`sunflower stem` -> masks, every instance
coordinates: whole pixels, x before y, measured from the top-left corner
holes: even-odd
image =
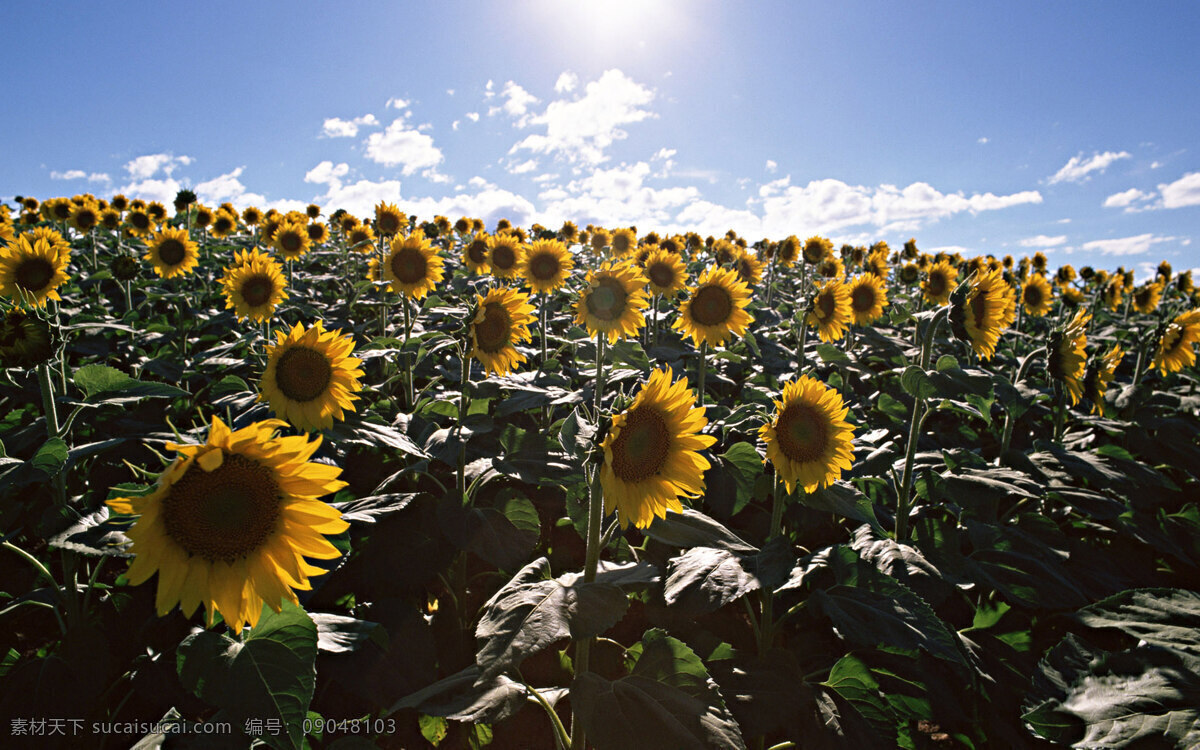
[[[758,652],[760,657],[765,657],[773,645],[774,635],[774,593],[763,588],[760,592],[762,598],[761,617],[758,635]],[[781,531],[783,514],[789,495],[782,479],[777,472],[773,496],[772,515],[767,541],[771,540],[780,535]],[[798,491],[803,491],[803,487],[798,487]]]
[[[925,404],[923,399],[914,394],[914,402],[910,424],[904,469],[898,493],[895,533],[896,540],[903,542],[908,538],[908,518],[910,510],[913,465],[919,437],[920,427],[923,421],[921,412]],[[928,370],[931,358],[935,334],[940,325],[949,316],[949,307],[945,306],[940,308],[928,324],[923,336],[920,357],[920,366],[922,370]]]
[[[468,501],[465,477],[466,453],[466,441],[464,437],[464,428],[469,405],[470,373],[470,355],[464,347],[461,353],[461,390],[458,429],[459,449],[458,472],[458,486],[462,507],[466,507]]]
[[[1015,424],[1015,420],[1011,410],[1006,410],[1005,422],[1003,429],[1000,453],[996,461],[997,466],[1002,465],[1004,456],[1009,450]],[[1036,352],[1028,354],[1021,362],[1011,382],[1014,387],[1024,378],[1035,358]]]
[[[567,733],[565,728],[557,713],[554,709],[536,689],[526,683],[523,683],[525,687],[545,711],[551,720],[555,732],[556,750],[567,750],[571,745],[571,738]]]
[[[594,406],[598,414],[602,406],[602,402],[604,383],[604,368],[603,368],[605,353],[605,336],[602,332],[597,334],[596,347],[596,361],[595,376],[596,380]]]
[[[3,541],[0,546],[13,552],[24,559],[37,570],[40,575],[45,578],[54,590],[57,597],[61,602],[64,598],[63,592],[57,581],[47,567],[38,559],[23,549],[8,541]],[[59,609],[56,605],[53,610],[61,631],[65,636],[66,632],[66,624]]]
[[[583,573],[583,583],[591,583],[596,579],[600,550],[600,535],[603,518],[603,502],[599,466],[593,470],[589,494],[588,521],[586,537],[585,565]],[[590,669],[590,652],[594,637],[587,637],[577,642],[574,663],[574,670],[576,678]],[[583,750],[586,745],[585,732],[578,722],[578,714],[572,718],[571,750]]]
[[[1054,419],[1054,433],[1053,438],[1055,443],[1061,445],[1062,443],[1065,425],[1066,410],[1065,399],[1065,392],[1060,382],[1056,379],[1054,382],[1055,402]]]
[[[697,404],[704,407],[705,401],[705,381],[708,346],[708,342],[704,341],[701,345],[699,355],[698,378]]]
[[[542,294],[540,302],[540,316],[541,352],[542,356],[541,361],[541,366],[543,370],[548,359],[547,340],[548,294]]]
[[[405,388],[405,407],[410,410],[413,408],[414,396],[413,368],[408,349],[412,320],[407,296],[402,294],[401,299],[404,315],[404,332],[402,350],[403,381]]]

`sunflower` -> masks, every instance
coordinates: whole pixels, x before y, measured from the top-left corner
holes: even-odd
[[[100,218],[100,214],[95,205],[89,202],[86,202],[82,204],[74,206],[71,212],[70,221],[70,225],[82,234],[86,234],[92,230],[99,224]]]
[[[883,314],[883,309],[889,305],[885,286],[883,280],[874,274],[868,273],[856,277],[848,283],[852,314],[855,323],[859,325],[867,325],[879,319]]]
[[[309,443],[306,436],[278,437],[275,432],[286,424],[279,420],[264,420],[233,432],[215,415],[204,445],[166,445],[180,454],[160,476],[155,490],[146,496],[109,499],[108,508],[116,514],[141,516],[126,533],[131,540],[134,559],[126,574],[131,585],[139,585],[158,572],[156,607],[159,616],[166,615],[177,603],[188,618],[204,603],[210,628],[218,612],[235,633],[258,622],[264,603],[278,613],[284,600],[299,603],[293,589],[311,590],[310,577],[326,572],[303,558],[334,559],[342,553],[323,536],[341,533],[348,528],[337,510],[317,499],[345,487],[338,467],[308,461],[320,444],[319,438]]]
[[[1087,367],[1082,383],[1082,395],[1092,402],[1091,414],[1103,415],[1103,404],[1108,385],[1113,379],[1117,368],[1121,363],[1124,353],[1123,349],[1119,346],[1115,346],[1102,356],[1093,357],[1092,361]]]
[[[1100,295],[1101,301],[1113,312],[1118,311],[1124,298],[1124,280],[1122,275],[1116,274],[1104,283]]]
[[[876,276],[882,280],[886,280],[889,270],[888,255],[888,251],[873,251],[867,258],[865,264],[865,270],[869,273]]]
[[[931,304],[944,305],[948,303],[951,294],[957,286],[957,269],[947,260],[942,260],[934,264],[928,271],[926,280],[921,284],[924,299]]]
[[[28,233],[17,238],[15,242],[0,247],[0,293],[20,305],[44,306],[47,299],[57,300],[61,299],[56,289],[68,279],[66,268],[70,259],[70,250],[62,250],[51,245],[49,241],[40,237],[31,243]]]
[[[593,252],[598,255],[609,245],[610,239],[610,235],[606,229],[600,227],[596,227],[592,229],[590,237],[590,246]]]
[[[1048,260],[1046,255],[1042,252],[1038,250],[1033,257],[1032,261],[1032,265],[1035,271],[1036,271],[1040,274],[1044,274],[1047,269]]]
[[[812,265],[816,265],[832,252],[832,242],[824,237],[814,236],[807,239],[803,247],[803,257],[806,262]]]
[[[714,346],[724,345],[731,335],[742,336],[753,318],[744,310],[750,299],[749,289],[732,270],[714,267],[706,270],[692,289],[689,298],[681,304],[681,313],[672,327],[692,337],[695,346],[699,347],[702,342]]]
[[[845,274],[845,267],[843,262],[840,258],[830,255],[816,266],[816,273],[821,276],[827,278],[842,278]]]
[[[220,282],[223,286],[227,309],[234,309],[239,322],[249,317],[258,323],[269,320],[278,304],[288,298],[282,267],[270,256],[256,249],[248,251],[241,251],[236,254],[234,265],[226,269]]]
[[[144,237],[154,232],[156,226],[154,221],[144,209],[132,209],[126,214],[125,220],[129,235],[136,237]]]
[[[1073,286],[1066,286],[1061,289],[1061,299],[1064,305],[1071,307],[1076,307],[1084,301],[1085,297],[1084,293]]]
[[[375,228],[380,236],[387,237],[398,234],[408,223],[408,218],[396,205],[380,202],[375,208]]]
[[[46,227],[38,227],[30,231],[25,232],[21,235],[33,246],[39,239],[45,241],[58,256],[69,256],[71,253],[71,247],[69,242],[56,230]]]
[[[802,245],[799,239],[795,235],[791,235],[784,240],[778,243],[775,254],[778,263],[786,267],[794,264],[799,257]]]
[[[1158,348],[1151,365],[1164,374],[1178,371],[1196,364],[1195,344],[1200,341],[1200,310],[1192,310],[1180,314],[1168,326],[1160,339]]]
[[[358,218],[347,212],[336,217],[336,224],[339,231],[343,234],[347,234],[356,227],[360,226],[361,223]]]
[[[614,416],[610,428],[601,445],[605,459],[600,469],[600,480],[605,500],[605,514],[616,512],[622,525],[627,527],[631,522],[638,528],[648,528],[655,517],[664,518],[667,510],[683,511],[679,496],[698,497],[704,492],[704,473],[711,465],[699,452],[716,443],[714,436],[699,434],[707,424],[703,407],[694,407],[695,397],[685,377],[673,382],[673,371],[668,367],[653,371],[628,409]]]
[[[897,274],[898,281],[907,286],[916,283],[920,277],[920,268],[918,264],[909,262],[903,265],[899,270]]]
[[[513,289],[497,288],[488,291],[487,296],[477,295],[477,312],[470,329],[472,345],[471,355],[482,363],[486,372],[503,376],[514,371],[517,365],[527,359],[514,348],[517,341],[531,341],[529,325],[535,323],[534,308],[529,302],[529,295]]]
[[[1091,317],[1085,310],[1079,310],[1063,330],[1057,330],[1051,334],[1048,350],[1048,369],[1052,378],[1062,383],[1072,406],[1078,403],[1082,395],[1082,383],[1086,369],[1086,330]]]
[[[610,244],[612,255],[619,259],[624,259],[633,253],[636,248],[636,234],[632,229],[626,228],[622,228],[614,231],[611,237]]]
[[[320,245],[326,242],[329,238],[329,231],[327,225],[322,222],[316,222],[314,221],[307,224],[306,229],[310,242],[314,245]]]
[[[316,204],[307,204],[305,212],[309,219],[317,219],[322,213],[322,208]]]
[[[486,234],[479,233],[474,235],[470,240],[464,243],[462,259],[464,264],[472,272],[476,274],[486,274],[491,270],[488,261],[488,238]]]
[[[151,262],[155,271],[160,277],[169,278],[189,273],[198,265],[198,247],[190,238],[185,229],[164,229],[151,240],[147,253],[143,258]]]
[[[222,239],[237,231],[237,217],[224,211],[218,210],[215,215],[209,231],[212,236],[218,239]]]
[[[522,256],[519,268],[520,273],[527,281],[530,287],[537,293],[549,293],[563,286],[574,265],[574,261],[570,253],[562,243],[554,239],[535,241]]]
[[[1132,299],[1132,303],[1134,307],[1139,313],[1146,314],[1151,314],[1158,308],[1164,286],[1163,281],[1157,281],[1146,284],[1134,291]]]
[[[732,243],[725,239],[720,239],[715,242],[711,250],[714,261],[717,265],[727,265],[732,263],[737,256],[738,248]]]
[[[13,308],[6,312],[0,322],[0,368],[18,367],[27,368],[49,361],[53,353],[51,344],[49,327],[45,322],[28,314],[20,308]]]
[[[1070,264],[1059,267],[1055,274],[1055,283],[1061,287],[1064,287],[1074,281],[1077,275],[1075,270]]]
[[[193,219],[193,225],[200,229],[206,229],[212,224],[215,219],[215,214],[212,209],[202,205],[197,205]]]
[[[606,262],[586,276],[586,286],[577,302],[575,322],[585,326],[590,335],[606,334],[609,343],[615,343],[621,335],[635,335],[645,324],[645,318],[642,311],[649,307],[644,288],[646,280],[637,267],[630,264]]]
[[[243,210],[241,215],[244,223],[249,227],[255,227],[263,221],[263,215],[260,209],[253,206],[249,206]]]
[[[763,263],[753,254],[744,250],[736,256],[733,262],[733,268],[742,282],[751,287],[757,285],[761,280]]]
[[[508,279],[515,278],[519,270],[523,248],[521,242],[510,233],[492,235],[488,240],[488,264],[494,277]]]
[[[1004,279],[1001,271],[979,271],[972,277],[969,287],[963,295],[961,305],[956,303],[951,313],[951,321],[956,335],[962,340],[970,342],[975,353],[985,360],[992,358],[1001,332],[1014,323],[1016,306],[1015,294],[1011,286]]]
[[[1192,271],[1190,269],[1179,274],[1175,278],[1175,288],[1180,292],[1185,295],[1191,294],[1195,288],[1192,276]]]
[[[672,296],[686,286],[687,273],[680,256],[660,248],[651,251],[645,261],[643,272],[647,279],[650,290],[655,294],[665,296]]]
[[[146,207],[146,213],[158,224],[163,224],[167,219],[168,215],[166,207],[161,202],[155,201],[150,203]]]
[[[268,361],[262,380],[259,401],[268,401],[274,414],[285,419],[297,429],[311,431],[331,428],[334,419],[344,420],[344,410],[355,411],[353,401],[359,398],[353,394],[362,389],[358,379],[364,375],[358,367],[362,361],[351,356],[354,345],[351,336],[342,336],[341,330],[325,331],[321,320],[317,320],[311,328],[305,329],[299,322],[286,335],[281,331],[277,332],[277,343],[268,347]]]
[[[417,230],[406,236],[397,236],[392,239],[389,250],[384,261],[382,277],[379,272],[380,259],[372,258],[369,265],[369,274],[372,279],[389,282],[389,291],[399,291],[414,299],[422,299],[443,279],[443,260],[421,230]]]
[[[365,254],[369,254],[374,251],[376,238],[373,230],[370,226],[363,224],[357,224],[346,233],[346,240],[348,248],[353,249]]]
[[[784,386],[780,400],[775,401],[776,410],[771,420],[760,428],[759,433],[766,447],[766,455],[789,492],[799,483],[807,493],[832,484],[839,479],[843,470],[852,467],[853,427],[845,419],[849,411],[839,393],[815,378],[803,376]]]
[[[812,306],[806,317],[806,324],[817,327],[821,341],[828,342],[841,339],[852,319],[852,310],[849,287],[839,279],[833,279],[820,286],[813,299]]]
[[[1032,274],[1025,283],[1022,290],[1022,298],[1023,308],[1026,314],[1031,316],[1040,317],[1049,313],[1053,305],[1053,289],[1045,277],[1040,274]]]
[[[271,244],[279,253],[280,257],[286,260],[295,260],[308,252],[311,242],[305,225],[298,222],[286,221],[281,223],[271,239]]]

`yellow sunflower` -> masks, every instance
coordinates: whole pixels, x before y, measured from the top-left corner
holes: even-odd
[[[1031,316],[1040,317],[1049,313],[1053,305],[1053,290],[1050,284],[1044,276],[1035,273],[1030,276],[1025,283],[1022,290],[1022,298],[1023,308],[1026,314]]]
[[[548,293],[556,290],[564,285],[574,265],[574,259],[563,243],[553,239],[535,241],[522,256],[518,270],[535,293]]]
[[[45,238],[39,238],[31,243],[27,233],[17,238],[15,242],[0,247],[0,294],[11,299],[19,305],[44,306],[47,299],[56,300],[61,299],[56,289],[68,279],[66,269],[70,259],[70,251],[54,247]]]
[[[210,628],[219,613],[235,633],[258,622],[264,603],[278,613],[284,600],[299,603],[293,590],[310,590],[310,577],[326,572],[304,558],[333,559],[342,554],[325,537],[348,529],[337,510],[318,499],[347,485],[338,479],[341,468],[308,461],[320,445],[320,437],[310,443],[306,436],[278,437],[276,431],[286,423],[269,419],[233,432],[215,416],[204,445],[166,444],[181,455],[160,475],[155,491],[145,496],[110,499],[107,505],[116,514],[141,516],[126,533],[132,541],[133,561],[126,574],[131,585],[140,585],[158,572],[156,610],[161,617],[178,604],[187,618],[203,603]]]
[[[346,233],[346,240],[348,248],[356,250],[364,254],[369,254],[374,252],[376,239],[374,231],[370,226],[363,224],[357,224]]]
[[[610,235],[608,231],[601,227],[594,227],[591,232],[589,245],[591,249],[595,254],[599,255],[605,248],[609,246],[610,239]]]
[[[831,255],[819,263],[816,268],[816,273],[821,276],[827,278],[835,278],[840,279],[844,277],[845,273],[845,267],[843,261],[839,258]]]
[[[100,213],[96,206],[90,202],[85,202],[72,208],[70,219],[70,225],[82,234],[86,234],[97,227],[100,219]]]
[[[927,302],[937,305],[944,305],[948,303],[951,294],[957,286],[957,269],[946,259],[933,264],[928,270],[926,279],[921,285],[924,298]]]
[[[190,238],[186,229],[164,229],[152,238],[147,253],[143,258],[151,262],[156,273],[162,278],[170,278],[187,274],[198,265],[198,246]]]
[[[1075,270],[1070,264],[1061,266],[1056,270],[1055,277],[1055,283],[1061,287],[1065,287],[1075,280],[1077,275]]]
[[[1052,378],[1061,382],[1072,406],[1078,403],[1082,394],[1082,383],[1086,369],[1086,330],[1091,317],[1085,310],[1079,310],[1063,330],[1054,332],[1051,336],[1048,357],[1048,369]]]
[[[817,327],[820,340],[824,342],[836,341],[842,338],[852,319],[852,310],[849,287],[839,279],[833,279],[820,286],[813,300],[812,306],[806,317],[806,324]]]
[[[309,236],[305,225],[301,223],[289,221],[283,221],[278,227],[271,238],[271,244],[278,252],[280,257],[285,260],[294,260],[304,255],[309,250],[310,244]]]
[[[761,281],[762,275],[763,262],[750,252],[743,250],[734,257],[732,266],[743,283],[750,287],[756,286]]]
[[[1085,294],[1074,286],[1065,286],[1061,288],[1061,299],[1064,305],[1074,308],[1080,305],[1085,299]]]
[[[1082,384],[1082,392],[1085,397],[1092,402],[1091,414],[1103,415],[1103,404],[1108,385],[1113,379],[1117,368],[1121,363],[1124,353],[1123,349],[1119,346],[1115,346],[1102,356],[1094,357],[1092,362],[1088,365]]]
[[[443,279],[443,260],[420,229],[406,236],[396,236],[392,241],[380,275],[379,258],[372,258],[370,262],[370,278],[389,282],[388,290],[401,292],[413,299],[422,299]]]
[[[464,243],[462,259],[467,268],[474,274],[485,274],[490,272],[490,266],[488,262],[488,238],[486,234],[478,233]]]
[[[803,255],[805,262],[814,265],[819,263],[832,252],[832,242],[825,238],[818,236],[814,236],[807,239],[803,247]]]
[[[30,231],[26,231],[22,235],[31,245],[35,244],[39,239],[44,241],[60,256],[69,256],[71,253],[71,247],[69,242],[56,230],[46,227],[37,227]]]
[[[126,214],[125,218],[128,234],[135,237],[144,237],[154,232],[156,226],[154,221],[144,209],[132,209]]]
[[[274,414],[285,419],[297,429],[311,431],[330,428],[335,420],[344,420],[344,410],[355,411],[354,402],[359,397],[352,395],[362,389],[359,380],[364,374],[358,367],[362,361],[351,356],[355,344],[349,335],[343,336],[340,329],[325,332],[322,321],[318,320],[307,330],[299,322],[287,334],[278,330],[276,343],[268,348],[268,361],[262,380],[259,401],[268,401]]]
[[[1133,306],[1137,312],[1144,314],[1152,314],[1158,307],[1165,284],[1161,281],[1156,281],[1144,285],[1134,291],[1132,301]]]
[[[0,368],[18,367],[23,368],[32,367],[49,361],[53,353],[48,325],[37,317],[29,315],[20,308],[14,308],[7,311],[0,320]]]
[[[851,309],[854,321],[857,325],[866,325],[872,323],[882,317],[884,308],[889,305],[885,285],[882,279],[875,274],[867,273],[856,277],[849,282]]]
[[[970,343],[975,353],[985,360],[992,358],[1001,333],[1015,321],[1016,300],[1013,288],[1003,279],[1002,270],[979,271],[972,277],[969,288],[963,297],[964,302],[960,308],[957,304],[951,314],[951,321],[957,337]]]
[[[307,224],[306,229],[310,242],[314,245],[320,245],[328,241],[329,237],[329,231],[327,225],[322,222],[313,221]]]
[[[471,326],[472,349],[470,354],[482,363],[486,372],[503,376],[515,370],[518,364],[525,361],[526,357],[516,350],[515,345],[518,341],[526,342],[531,340],[530,325],[535,322],[534,307],[529,302],[529,295],[513,289],[496,288],[488,291],[486,296],[477,295],[478,310]]]
[[[611,427],[601,445],[605,459],[600,469],[600,479],[605,501],[605,514],[616,512],[622,525],[627,527],[631,522],[638,528],[648,528],[655,517],[664,518],[667,510],[683,511],[679,496],[698,497],[704,492],[704,473],[711,465],[699,452],[716,443],[716,437],[700,434],[707,423],[703,407],[694,407],[695,397],[685,377],[673,382],[673,371],[668,367],[653,371],[628,409],[614,416]]]
[[[376,230],[380,236],[387,237],[398,234],[408,223],[407,217],[396,205],[380,202],[375,208],[375,219]]]
[[[759,433],[766,447],[766,455],[789,492],[798,484],[808,493],[832,484],[840,478],[842,471],[852,466],[854,427],[845,420],[849,410],[839,393],[815,378],[803,376],[784,386],[780,400],[775,401],[776,410],[771,420],[760,428]]]
[[[626,228],[623,228],[613,231],[610,241],[611,252],[614,257],[620,259],[626,258],[636,250],[636,245],[637,241],[636,234],[632,229]]]
[[[779,243],[775,251],[775,257],[780,265],[787,267],[793,265],[799,257],[802,245],[799,239],[794,234]]]
[[[645,324],[644,310],[649,306],[644,289],[646,280],[638,268],[628,263],[616,263],[606,262],[586,276],[586,286],[577,302],[575,322],[585,326],[591,335],[606,334],[609,343],[614,343],[623,335],[634,336]]]
[[[744,334],[747,326],[754,319],[744,310],[750,299],[749,289],[731,269],[712,267],[703,273],[688,298],[682,303],[680,314],[672,327],[692,337],[695,346],[699,347],[702,342],[714,346],[721,346],[733,335],[740,336]]]
[[[672,296],[686,286],[687,273],[680,256],[664,249],[657,249],[651,251],[646,258],[643,271],[648,281],[648,286],[653,293],[664,296]]]
[[[277,305],[288,297],[282,266],[268,255],[255,250],[239,251],[235,256],[235,264],[226,269],[220,281],[223,288],[227,309],[234,309],[239,322],[249,318],[257,322],[264,322],[271,318]]]
[[[1179,314],[1166,329],[1161,339],[1151,366],[1157,368],[1164,374],[1175,372],[1196,364],[1195,344],[1200,341],[1200,310],[1192,310]]]
[[[238,221],[236,216],[222,210],[218,210],[210,228],[210,232],[214,238],[221,239],[225,238],[237,231],[238,227]]]
[[[523,250],[520,240],[510,234],[506,233],[491,236],[488,240],[488,264],[494,277],[508,279],[515,278],[519,271]]]

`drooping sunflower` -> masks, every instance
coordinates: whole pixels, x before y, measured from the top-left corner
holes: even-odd
[[[605,500],[605,515],[615,511],[621,524],[627,527],[631,522],[638,528],[648,528],[655,517],[664,518],[667,510],[682,511],[680,496],[699,497],[704,491],[704,473],[711,465],[699,452],[714,444],[717,438],[700,433],[707,424],[703,407],[695,407],[695,396],[684,377],[674,382],[672,370],[668,367],[653,371],[628,409],[614,416],[611,427],[600,446],[605,454],[599,474]]]
[[[760,428],[759,433],[766,447],[766,458],[771,461],[790,494],[797,483],[808,493],[830,485],[840,478],[842,471],[852,466],[854,427],[845,420],[849,410],[838,391],[807,375],[784,385],[780,400],[775,401],[775,412],[771,420]]]
[[[395,205],[381,202],[375,208],[375,228],[380,236],[387,237],[398,234],[408,222],[407,216]]]
[[[951,294],[957,286],[957,269],[947,260],[943,260],[934,264],[929,268],[926,279],[921,285],[924,298],[927,302],[937,305],[944,305],[948,303]]]
[[[1002,331],[1012,325],[1015,319],[1016,300],[1014,291],[998,270],[977,271],[971,279],[969,287],[962,296],[962,304],[955,304],[950,317],[954,332],[960,339],[970,343],[974,352],[984,360],[991,359]]]
[[[524,249],[520,241],[509,233],[492,235],[488,240],[488,264],[491,269],[491,273],[498,278],[510,279],[516,277],[520,269],[522,253]]]
[[[623,335],[634,336],[645,324],[644,310],[648,308],[648,300],[644,288],[646,280],[637,267],[629,263],[618,263],[606,262],[596,269],[588,273],[585,280],[586,285],[577,301],[575,322],[585,326],[591,336],[604,334],[610,343],[614,343]]]
[[[462,259],[464,263],[471,272],[477,274],[486,274],[491,270],[488,261],[488,238],[486,234],[478,233],[464,243]]]
[[[1085,296],[1083,292],[1076,287],[1068,285],[1061,288],[1061,299],[1064,305],[1068,307],[1077,307],[1085,300]]]
[[[239,321],[249,318],[261,323],[270,319],[277,305],[288,297],[282,266],[268,255],[254,249],[249,251],[239,251],[235,256],[235,263],[226,269],[220,281],[223,288],[227,309],[233,309]]]
[[[665,296],[672,296],[686,286],[687,274],[681,256],[660,248],[651,251],[646,258],[643,271],[647,279],[650,290],[655,294]]]
[[[1082,394],[1082,383],[1086,369],[1086,330],[1091,317],[1085,310],[1079,310],[1063,330],[1056,330],[1051,335],[1048,347],[1048,369],[1052,378],[1061,383],[1072,406],[1078,403]]]
[[[564,285],[574,265],[574,259],[563,243],[555,239],[535,240],[527,250],[520,261],[519,272],[536,293],[548,293],[556,290]]]
[[[1091,414],[1103,415],[1104,398],[1109,384],[1113,379],[1117,368],[1121,363],[1124,353],[1123,349],[1119,346],[1115,346],[1101,356],[1093,357],[1092,362],[1088,364],[1082,384],[1082,395],[1092,402]]]
[[[1175,372],[1196,364],[1195,344],[1200,341],[1200,310],[1195,309],[1180,314],[1168,325],[1161,338],[1151,366],[1158,369],[1164,374]]]
[[[1143,314],[1153,314],[1158,307],[1161,299],[1164,283],[1161,281],[1157,280],[1140,287],[1133,292],[1132,303],[1136,311]]]
[[[1035,317],[1040,317],[1049,313],[1053,305],[1053,289],[1045,277],[1040,274],[1034,273],[1027,279],[1022,289],[1022,298],[1023,308],[1026,314]]]
[[[40,319],[29,315],[20,308],[13,308],[6,312],[0,320],[0,368],[20,367],[27,368],[47,362],[53,353],[48,325]]]
[[[852,319],[852,311],[849,287],[839,279],[833,279],[821,285],[814,297],[811,308],[806,317],[805,324],[817,327],[820,340],[824,342],[836,341],[842,338]]]
[[[470,355],[482,363],[486,372],[503,376],[515,370],[517,365],[525,361],[526,357],[515,349],[515,343],[531,341],[529,326],[535,322],[534,307],[529,302],[529,295],[516,290],[504,288],[495,288],[488,291],[487,296],[477,295],[478,310],[471,326],[472,349]]]
[[[714,346],[721,346],[732,336],[741,336],[753,319],[745,310],[750,298],[749,289],[731,269],[711,267],[702,274],[690,295],[681,305],[680,314],[672,327],[692,337],[695,346],[699,347],[702,342]]]
[[[849,283],[851,311],[855,323],[859,325],[868,325],[882,317],[884,308],[889,305],[884,281],[876,275],[871,273],[866,273],[853,278]]]
[[[186,229],[168,229],[163,230],[154,236],[149,244],[148,251],[143,258],[151,262],[156,273],[162,278],[171,278],[189,273],[198,265],[198,246],[190,238]]]
[[[278,613],[284,600],[299,603],[293,590],[311,590],[310,577],[326,572],[304,558],[334,559],[342,553],[325,538],[348,529],[337,510],[318,499],[345,486],[338,467],[308,461],[320,444],[320,437],[310,443],[306,436],[278,437],[276,433],[286,423],[267,419],[233,432],[215,415],[204,445],[166,444],[181,455],[160,475],[155,491],[145,496],[110,499],[107,506],[116,514],[141,516],[126,533],[132,541],[133,561],[126,574],[132,585],[139,585],[158,572],[156,611],[163,617],[177,604],[188,618],[203,603],[210,628],[219,614],[235,632],[258,622],[264,603]]]
[[[299,322],[287,333],[278,330],[276,343],[268,347],[268,361],[262,380],[259,401],[268,401],[273,412],[300,430],[315,431],[331,427],[334,420],[344,420],[344,410],[355,411],[354,402],[359,397],[352,395],[362,389],[358,378],[363,377],[359,359],[352,357],[354,343],[349,335],[343,336],[340,329],[325,332],[322,321],[318,320],[307,330]]]
[[[396,236],[392,240],[380,274],[380,260],[373,257],[370,262],[370,278],[389,282],[389,290],[402,292],[409,297],[418,300],[422,299],[443,279],[443,259],[419,229],[406,236]]]
[[[44,306],[47,299],[57,300],[61,299],[56,289],[68,279],[66,269],[70,259],[70,251],[52,246],[45,238],[38,238],[31,243],[27,232],[6,245],[0,246],[0,294],[11,299],[19,305]]]

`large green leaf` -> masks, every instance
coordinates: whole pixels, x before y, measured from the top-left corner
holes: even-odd
[[[396,703],[387,711],[389,715],[403,709],[416,709],[425,714],[471,723],[480,722],[497,723],[514,714],[524,704],[528,692],[523,685],[502,674],[489,679],[481,679],[479,666],[473,665],[461,671],[407,696]]]
[[[1200,593],[1181,589],[1136,589],[1122,592],[1095,604],[1083,608],[1075,616],[1080,623],[1093,628],[1113,628],[1154,645],[1189,651],[1200,657]]]
[[[645,531],[646,535],[656,540],[671,546],[686,548],[702,546],[717,548],[739,553],[757,553],[757,548],[743,540],[723,525],[705,514],[685,507],[682,513],[667,511],[665,517],[656,517]]]
[[[189,395],[187,391],[164,383],[148,382],[138,380],[112,367],[92,363],[81,368],[74,373],[74,382],[85,394],[89,401],[115,403],[155,397],[172,398]]]

